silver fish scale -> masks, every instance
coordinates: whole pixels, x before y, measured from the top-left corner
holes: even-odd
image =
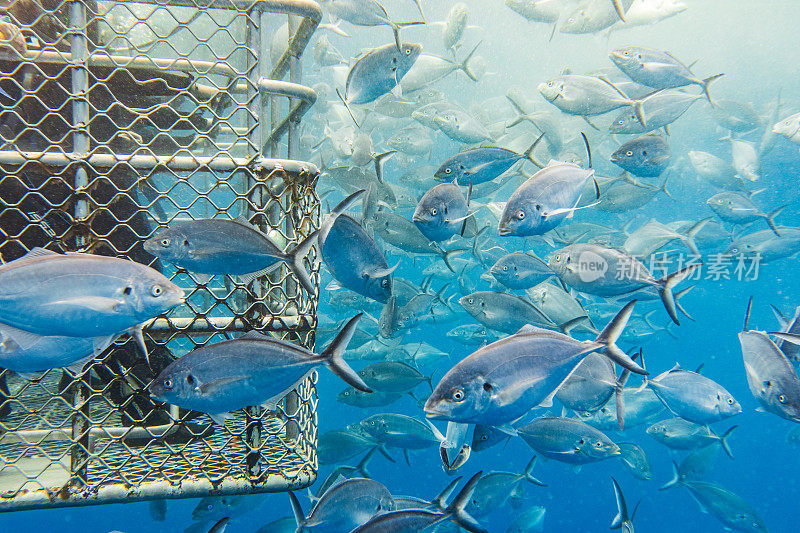
[[[144,389],[171,360],[197,347],[253,330],[308,348],[313,348],[318,294],[308,294],[284,265],[249,282],[218,275],[208,279],[154,259],[141,245],[161,229],[187,220],[245,218],[286,251],[319,228],[320,204],[315,188],[319,172],[313,164],[297,160],[298,124],[316,99],[315,91],[301,84],[300,58],[323,14],[317,3],[298,0],[167,0],[143,4],[118,0],[73,2],[11,0],[4,8],[8,28],[22,29],[29,38],[2,48],[5,75],[0,80],[4,121],[0,151],[0,236],[0,254],[4,262],[15,260],[37,246],[57,252],[77,251],[126,259],[155,268],[186,292],[186,303],[148,322],[144,333],[152,365],[148,367],[132,342],[118,340],[78,376],[51,369],[34,382],[0,369],[14,401],[0,394],[0,409],[11,408],[0,421],[0,511],[151,499],[277,491],[308,486],[316,478],[316,373],[302,382],[271,413],[257,407],[239,411],[224,425],[213,424],[206,416],[151,401]],[[289,23],[283,40],[261,43],[262,23],[273,29]],[[317,284],[319,269],[316,251],[312,249],[304,263]]]

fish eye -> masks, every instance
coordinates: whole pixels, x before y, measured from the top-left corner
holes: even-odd
[[[637,58],[641,60],[642,59],[642,55],[641,54],[637,54]]]
[[[151,289],[151,295],[156,298],[161,296],[163,289],[158,285],[154,285]]]
[[[451,396],[452,400],[456,402],[460,402],[463,401],[465,396],[463,390],[459,389],[455,389],[452,394]]]
[[[787,398],[786,396],[782,394],[783,395],[778,396],[778,401],[782,404],[786,404],[787,402]]]
[[[450,168],[446,168],[445,171],[446,174],[451,174],[452,170]]]
[[[126,295],[130,295],[132,291],[132,287],[128,286],[126,286],[123,290],[123,294]]]
[[[163,381],[163,385],[165,389],[170,390],[173,388],[173,382],[171,378],[168,378]]]
[[[381,287],[383,288],[387,288],[389,285],[389,280],[387,279],[383,279],[381,282]]]
[[[195,381],[194,377],[191,374],[187,374],[186,380],[189,385],[193,385]]]
[[[472,298],[470,298],[467,300],[469,304],[473,304],[474,303],[474,299]]]
[[[208,504],[207,506],[207,510],[213,510],[213,506],[212,504]]]
[[[167,238],[165,238],[160,241],[161,246],[165,248],[169,247],[171,240]]]
[[[503,266],[503,270],[504,272],[508,270],[508,267],[507,266]]]
[[[629,150],[630,151],[626,151],[626,156],[630,157],[633,156],[633,152]]]
[[[438,212],[439,211],[435,208],[432,208],[430,211],[431,215],[435,216]]]
[[[484,434],[480,436],[480,439],[485,441],[488,440],[488,435]]]
[[[188,246],[189,244],[189,243],[188,239],[184,239],[183,244],[184,246]]]
[[[412,49],[408,48],[405,51],[406,56],[411,54],[411,50]]]
[[[732,398],[728,398],[728,400],[727,400],[729,404],[729,405],[733,405],[734,403],[734,399]]]
[[[620,119],[617,123],[620,125],[623,125],[624,124],[624,120]]]
[[[519,220],[523,220],[525,217],[525,213],[523,210],[519,210],[516,215]]]
[[[596,442],[595,446],[598,448],[602,448],[602,442],[598,442],[600,441]]]

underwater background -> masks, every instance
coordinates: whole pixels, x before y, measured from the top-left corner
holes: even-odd
[[[749,105],[763,120],[755,129],[736,136],[758,144],[780,93],[780,119],[800,111],[800,51],[796,45],[800,3],[792,1],[685,0],[687,10],[651,25],[627,28],[620,24],[595,34],[571,35],[556,31],[551,40],[552,24],[529,22],[499,0],[467,0],[469,26],[455,55],[461,59],[476,43],[486,71],[476,83],[457,71],[432,86],[465,109],[485,112],[493,122],[510,122],[515,116],[504,96],[512,87],[538,110],[556,111],[540,95],[536,86],[568,69],[576,74],[614,66],[607,57],[613,49],[632,45],[667,50],[705,76],[724,73],[709,89],[714,100],[730,100]],[[624,348],[642,347],[651,374],[659,374],[677,363],[689,370],[704,364],[703,373],[725,387],[743,405],[741,414],[712,426],[719,435],[735,424],[739,426],[729,440],[735,460],[721,454],[704,478],[734,491],[756,510],[772,533],[796,530],[800,496],[800,436],[790,437],[797,424],[756,410],[758,404],[748,390],[737,334],[741,331],[749,297],[754,297],[750,328],[769,331],[779,329],[770,305],[791,317],[800,297],[795,255],[760,265],[756,280],[700,279],[681,302],[693,318],[664,330],[669,318],[658,301],[642,303],[641,315],[653,308],[655,329]],[[635,442],[645,450],[652,466],[652,479],[636,479],[617,458],[586,465],[579,472],[564,463],[538,460],[534,473],[547,487],[524,484],[524,496],[518,509],[506,504],[477,520],[491,532],[504,532],[519,512],[536,505],[547,508],[543,531],[606,531],[617,511],[610,477],[618,479],[630,507],[642,500],[633,524],[638,530],[652,532],[698,529],[717,531],[723,527],[711,514],[703,513],[686,489],[657,490],[672,477],[672,459],[679,461],[686,452],[672,452],[645,434],[644,425],[608,434],[615,442]],[[580,210],[566,224],[591,221],[623,232],[653,219],[663,222],[698,221],[712,215],[705,201],[720,190],[698,177],[687,157],[689,151],[705,151],[730,161],[729,131],[718,124],[707,101],[700,100],[669,127],[668,142],[672,156],[667,187],[671,197],[659,193],[643,207],[620,213]],[[4,531],[119,532],[175,532],[190,527],[197,500],[170,500],[164,521],[153,520],[147,503],[0,514],[0,526]],[[464,252],[461,257],[471,262],[466,270],[432,280],[434,291],[449,283],[452,310],[422,320],[399,341],[412,352],[421,341],[448,355],[419,369],[435,382],[454,364],[477,348],[455,342],[444,334],[458,325],[476,322],[457,304],[463,289],[488,290],[491,285],[480,276],[489,269]],[[761,177],[750,189],[764,189],[753,198],[767,211],[788,204],[778,219],[780,226],[800,227],[797,178],[800,173],[798,146],[779,136],[773,148],[761,157]],[[409,465],[398,450],[390,450],[395,463],[376,453],[369,465],[370,475],[395,493],[431,499],[454,478],[443,471],[436,447],[410,453]],[[302,122],[300,159],[317,163],[323,171],[317,190],[333,192],[323,198],[323,206],[333,207],[344,196],[324,170],[348,162],[328,143],[315,146],[343,126],[348,115],[331,89]],[[344,385],[332,373],[320,371],[317,385],[319,433],[340,429],[375,413],[402,413],[424,420],[421,404],[407,394],[387,406],[359,408],[336,401]],[[392,42],[388,27],[358,27],[342,23],[350,37],[319,29],[304,56],[303,83],[341,87],[342,71],[318,65],[311,56],[316,40],[323,36],[348,59],[362,50]],[[431,173],[448,157],[466,147],[438,132],[429,132],[433,143],[429,154],[388,158],[382,170],[388,184],[402,184],[418,196],[436,183]],[[473,454],[457,474],[468,477],[479,470],[521,473],[535,452],[518,437]],[[577,117],[561,115],[561,126],[572,139],[587,133],[597,175],[616,176],[621,172],[608,160],[619,141],[607,132],[608,118],[593,119],[598,131]],[[240,504],[227,528],[230,533],[254,532],[266,524],[292,514],[286,494],[273,494]],[[442,45],[441,28],[431,22],[445,20],[455,2],[421,0],[427,24],[402,29],[403,42],[421,43],[424,53],[453,57]],[[382,306],[371,301],[366,309],[341,305],[342,289],[335,289],[324,266],[320,285],[319,324],[331,328],[362,310],[378,318]],[[442,261],[436,256],[412,256],[377,240],[390,266],[400,262],[393,276],[421,286],[424,268]],[[529,250],[543,258],[554,250],[544,242],[497,236],[495,221],[483,246],[501,245],[506,252]],[[381,120],[369,133],[375,153],[388,150],[385,140],[408,122]],[[411,21],[419,16],[411,0],[385,0],[383,4],[394,20]],[[430,169],[431,176],[420,191],[403,182],[404,175],[416,168]],[[512,170],[505,177],[512,185],[498,185],[498,201],[503,201],[524,179]],[[415,205],[402,202],[388,208],[410,220]],[[375,361],[344,354],[356,370]],[[767,228],[761,220],[736,232],[737,236]],[[335,465],[321,465],[315,490]],[[343,121],[335,124],[325,108],[336,106]],[[414,389],[418,399],[431,393],[426,382]],[[599,328],[608,321],[605,315],[592,319]],[[561,408],[556,401],[549,413],[558,417]],[[355,466],[363,454],[343,462]],[[478,198],[479,207],[492,199]],[[634,375],[628,385],[641,383]],[[306,511],[311,504],[300,498]]]

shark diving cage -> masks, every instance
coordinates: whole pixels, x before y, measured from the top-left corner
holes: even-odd
[[[257,406],[239,411],[224,425],[215,425],[207,415],[152,401],[145,388],[170,361],[201,345],[235,337],[251,329],[313,349],[318,296],[306,293],[284,265],[250,282],[226,276],[201,277],[150,256],[142,243],[162,228],[190,219],[244,217],[287,249],[319,228],[320,204],[315,189],[318,171],[313,164],[295,160],[298,124],[317,96],[301,83],[301,56],[322,17],[320,6],[312,0],[6,0],[0,6],[0,254],[6,263],[39,246],[60,252],[77,251],[128,258],[160,270],[186,291],[186,303],[147,323],[144,331],[150,364],[126,335],[83,369],[80,376],[59,368],[26,379],[9,370],[0,371],[0,511],[170,498],[294,490],[311,485],[317,471],[316,374],[311,374],[271,412]],[[317,285],[320,276],[316,250],[304,260]]]

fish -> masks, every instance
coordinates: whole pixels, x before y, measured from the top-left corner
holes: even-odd
[[[521,438],[536,452],[547,458],[574,465],[582,465],[600,461],[620,455],[619,447],[602,432],[584,423],[574,419],[564,418],[545,417],[536,419],[517,430]]]
[[[630,98],[611,82],[602,77],[584,75],[568,74],[540,83],[537,88],[541,95],[549,102],[565,113],[584,117],[604,114],[622,107],[630,106],[644,128],[645,122],[643,108],[644,100],[634,100]]]
[[[760,158],[757,150],[754,144],[750,142],[731,138],[730,140],[732,156],[733,167],[738,178],[752,182],[760,180],[762,172]]]
[[[729,130],[734,133],[745,133],[753,130],[757,128],[761,125],[761,118],[757,111],[748,103],[731,100],[717,100],[711,110],[712,116],[717,123],[722,127]]]
[[[623,251],[604,246],[585,243],[575,243],[552,253],[548,258],[548,265],[563,282],[581,292],[605,297],[632,293],[638,290],[651,287],[657,289],[660,297],[672,321],[679,325],[676,306],[672,288],[698,268],[700,264],[694,264],[656,280],[645,266],[632,256]]]
[[[479,45],[476,45],[462,61],[458,62],[439,56],[431,54],[420,54],[413,65],[400,81],[399,85],[404,94],[411,93],[429,86],[447,77],[454,72],[461,71],[473,82],[477,82],[479,78],[473,71],[470,64]]]
[[[633,4],[625,13],[625,23],[622,27],[633,27],[653,24],[680,14],[688,9],[687,4],[678,0],[634,0]]]
[[[670,153],[669,146],[662,136],[650,134],[638,137],[622,144],[611,156],[611,162],[634,175],[644,177],[659,177],[670,164]]]
[[[391,275],[397,265],[390,268],[383,254],[371,236],[354,220],[343,213],[365,191],[361,190],[350,195],[334,208],[322,224],[318,234],[318,242],[323,262],[340,285],[381,303],[386,303],[391,294]]]
[[[645,371],[616,346],[615,342],[623,330],[632,312],[635,301],[626,305],[611,321],[595,341],[578,341],[566,335],[526,325],[517,333],[481,348],[458,363],[443,376],[426,402],[424,409],[428,418],[458,422],[488,425],[507,428],[512,435],[515,430],[507,426],[537,405],[550,406],[553,397],[563,383],[590,352],[602,351],[616,362],[636,373]],[[512,354],[526,354],[514,359],[508,359]],[[520,383],[525,383],[524,388],[520,389]]]
[[[206,523],[219,520],[221,518],[226,517],[230,518],[239,516],[258,508],[262,506],[268,498],[268,494],[245,494],[241,495],[207,496],[202,498],[193,510],[191,515],[193,520]]]
[[[419,450],[434,447],[438,447],[441,442],[445,441],[445,437],[433,426],[408,415],[393,413],[381,413],[365,418],[354,427],[375,439],[385,446],[403,449],[407,459],[409,450]]]
[[[309,492],[309,498],[313,501],[319,500],[329,488],[342,479],[361,478],[370,478],[369,472],[367,468],[371,459],[380,448],[376,446],[368,451],[355,467],[346,465],[338,466],[333,470],[330,473],[319,487],[317,487],[316,493],[313,497]]]
[[[320,464],[325,465],[339,463],[375,447],[378,443],[372,438],[359,432],[352,432],[348,430],[333,430],[320,434],[317,449]]]
[[[561,15],[563,3],[557,0],[505,0],[505,5],[512,10],[531,22],[556,23]]]
[[[362,56],[351,66],[346,79],[344,95],[337,89],[337,93],[349,111],[351,104],[363,104],[373,102],[379,97],[388,93],[399,84],[403,77],[411,68],[423,49],[419,44],[406,43],[384,45],[371,50]],[[353,121],[358,125],[354,115],[350,111]]]
[[[415,209],[412,220],[427,238],[435,242],[445,241],[458,234],[462,233],[466,220],[470,216],[469,210],[470,193],[466,198],[455,179],[452,183],[442,183],[434,186],[423,195]]]
[[[625,11],[632,5],[633,0],[585,0],[578,3],[571,12],[567,13],[563,22],[559,28],[559,32],[570,34],[581,34],[594,33],[604,30],[618,21],[625,21]]]
[[[388,211],[378,211],[368,224],[383,241],[399,249],[409,253],[427,255],[439,255],[451,271],[455,272],[451,262],[453,256],[465,250],[458,248],[446,251],[436,243],[427,238],[413,222],[404,217]]]
[[[647,428],[646,433],[660,443],[671,449],[684,450],[693,450],[719,443],[729,457],[733,458],[733,454],[727,439],[738,426],[734,425],[721,435],[716,434],[708,425],[691,422],[681,418],[675,417],[658,422]]]
[[[510,197],[503,210],[498,227],[501,236],[525,236],[542,235],[558,226],[566,219],[572,216],[577,208],[584,188],[589,181],[594,179],[594,169],[584,169],[576,164],[552,162],[547,166],[540,170],[516,189]]]
[[[724,73],[700,79],[684,63],[668,52],[650,48],[630,46],[612,51],[609,57],[615,65],[633,80],[638,83],[657,89],[675,88],[684,87],[688,85],[698,85],[709,102],[712,102],[708,89],[710,83],[722,77]]]
[[[786,118],[774,124],[770,130],[774,133],[780,135],[792,142],[796,144],[800,144],[800,113],[797,113]]]
[[[653,378],[649,378],[645,376],[643,386],[651,388],[667,408],[671,412],[676,416],[698,424],[707,424],[720,421],[741,413],[741,407],[734,397],[723,387],[714,381],[700,374],[683,369],[678,364],[670,370],[664,372]]]
[[[283,252],[270,237],[242,218],[233,220],[217,219],[205,219],[182,222],[161,231],[144,242],[144,249],[159,258],[186,269],[192,273],[215,275],[219,274],[239,276],[242,281],[247,283],[268,273],[282,262],[286,264],[309,294],[315,292],[315,286],[303,263],[317,237],[317,232],[313,232],[287,252]]]
[[[502,257],[493,264],[489,272],[498,282],[507,288],[521,290],[532,288],[552,277],[553,273],[546,263],[533,254],[520,252],[513,252]]]
[[[443,182],[454,180],[460,185],[479,184],[492,181],[505,173],[516,163],[526,159],[532,161],[532,153],[540,139],[538,139],[522,154],[504,148],[496,147],[479,147],[467,149],[456,154],[445,160],[434,175],[434,179]]]
[[[467,5],[463,3],[459,2],[452,6],[444,22],[442,30],[442,38],[445,49],[453,49],[459,42],[462,38],[467,25],[467,21],[469,13]]]
[[[113,339],[124,332],[131,332],[146,355],[141,329],[147,321],[171,309],[184,301],[184,291],[155,269],[135,262],[116,258],[82,253],[59,254],[42,248],[34,248],[24,256],[0,266],[0,323],[11,327],[3,330],[4,340],[12,340],[21,350],[27,350],[46,337],[59,336],[93,338],[93,349],[99,350],[108,346]]]
[[[251,331],[238,338],[202,346],[177,359],[168,365],[148,387],[151,396],[161,401],[208,414],[218,424],[223,425],[231,411],[249,406],[261,405],[270,410],[275,410],[275,404],[320,364],[324,364],[348,384],[364,392],[372,391],[341,357],[362,315],[358,314],[349,321],[326,349],[318,355],[305,348]]]
[[[510,435],[491,426],[477,424],[474,428],[471,449],[475,451],[483,451],[509,439]]]
[[[732,256],[737,259],[752,259],[762,265],[779,259],[794,256],[800,249],[800,229],[786,226],[775,226],[781,236],[777,237],[771,229],[755,232],[736,238],[723,253],[724,256]]]
[[[563,384],[555,396],[565,407],[575,411],[588,412],[596,411],[605,405],[617,389],[618,384],[613,362],[606,357],[598,353],[588,354],[571,375]]]
[[[484,324],[463,324],[455,327],[446,333],[447,337],[453,339],[463,345],[472,346],[481,345],[496,340],[496,335],[489,331],[489,330]]]
[[[647,133],[667,127],[683,115],[695,101],[706,98],[703,94],[696,94],[680,89],[664,89],[653,93],[638,101],[638,107],[632,110],[626,108],[612,120],[609,126],[609,132],[616,134],[638,134]]]
[[[544,282],[526,291],[528,299],[556,324],[566,325],[575,329],[596,334],[598,333],[582,303],[574,296],[560,286],[548,282]]]
[[[637,444],[633,443],[618,443],[623,464],[627,467],[628,471],[633,475],[639,479],[648,480],[652,477],[650,462],[643,448]]]
[[[369,388],[376,392],[393,393],[404,393],[414,389],[418,385],[424,382],[431,383],[431,378],[420,373],[420,371],[406,363],[394,361],[385,361],[369,365],[358,371],[358,374]]]
[[[346,63],[346,61],[340,52],[333,46],[325,35],[321,35],[314,45],[313,50],[313,56],[316,63],[321,66],[331,66]]]
[[[471,515],[479,518],[485,516],[505,504],[514,493],[520,490],[524,481],[542,487],[547,486],[532,475],[536,460],[535,455],[520,474],[508,472],[492,472],[485,474],[477,484],[467,507]]]
[[[121,335],[110,335],[104,339],[97,337],[40,336],[0,323],[0,367],[16,372],[25,379],[34,380],[36,372],[57,368],[66,368],[74,374],[79,375],[86,364],[104,351]],[[19,342],[23,343],[25,347],[21,346]]]
[[[677,465],[673,460],[673,478],[665,484],[658,488],[662,491],[678,485],[687,480],[697,480],[705,476],[713,467],[719,453],[720,445],[716,443],[711,445],[695,450],[690,453]]]
[[[690,162],[695,171],[703,178],[716,187],[726,189],[735,189],[741,187],[741,181],[735,178],[735,171],[731,164],[716,156],[707,152],[691,150],[687,154]]]
[[[704,512],[710,513],[728,529],[747,532],[762,532],[767,530],[762,518],[758,514],[746,501],[726,488],[714,483],[691,480],[686,480],[678,485],[686,487]]]
[[[542,506],[534,505],[517,515],[505,533],[542,533],[544,530],[544,522],[546,514],[546,508]]]
[[[324,0],[323,4],[336,18],[344,20],[354,25],[361,26],[381,26],[386,25],[391,27],[394,33],[396,47],[399,51],[402,47],[400,40],[399,31],[404,27],[423,24],[425,23],[421,21],[403,22],[398,23],[391,20],[385,8],[376,0]],[[419,12],[422,14],[421,7]]]
[[[481,323],[494,330],[506,333],[514,333],[527,324],[538,325],[556,328],[560,325],[555,323],[533,304],[520,297],[511,294],[491,291],[478,291],[464,296],[459,299],[459,304],[472,316]],[[559,326],[569,329],[572,324],[565,324]]]
[[[666,188],[667,182],[665,177],[660,187],[652,186],[634,179],[625,171],[620,177],[605,181],[598,180],[600,191],[600,202],[595,208],[600,211],[619,213],[627,212],[645,206],[660,193],[664,193],[667,197],[672,197]]]
[[[451,503],[444,510],[408,509],[393,511],[377,515],[362,525],[352,530],[352,533],[386,533],[422,531],[436,524],[449,520],[472,533],[488,533],[466,510],[465,507],[482,475],[482,471],[479,471],[467,482]]]
[[[748,224],[760,219],[764,220],[776,236],[781,236],[774,221],[775,217],[783,211],[786,206],[781,206],[772,211],[768,214],[758,209],[751,199],[740,193],[729,191],[724,191],[711,196],[706,203],[719,218],[727,222],[734,224]]]
[[[760,405],[760,409],[791,421],[800,422],[800,379],[793,365],[775,344],[765,331],[749,330],[749,321],[752,302],[752,297],[748,303],[743,329],[738,336],[741,348],[747,382],[751,393]],[[778,334],[777,337],[791,342],[795,338],[784,334]]]
[[[622,401],[620,405],[624,406],[624,410],[617,411],[617,403],[610,401],[602,408],[592,413],[576,412],[576,417],[580,420],[601,430],[619,430],[619,423],[622,419],[625,428],[632,428],[646,423],[650,423],[664,411],[664,406],[654,393],[649,389],[641,390],[637,388],[627,387],[622,390]]]
[[[376,515],[385,512],[394,510],[394,502],[389,490],[382,484],[369,478],[351,478],[341,480],[333,485],[319,498],[306,516],[296,496],[290,490],[288,494],[297,525],[297,532],[310,531],[349,531],[363,524]]]
[[[611,477],[617,506],[617,513],[612,521],[610,529],[619,529],[624,533],[634,533],[633,521],[638,509],[639,504],[638,502],[632,513],[629,517],[626,501],[623,494],[621,488],[615,478]]]
[[[434,116],[433,122],[438,129],[448,137],[456,141],[467,144],[472,144],[487,140],[492,141],[492,134],[474,117],[462,109],[457,107],[451,107]]]

